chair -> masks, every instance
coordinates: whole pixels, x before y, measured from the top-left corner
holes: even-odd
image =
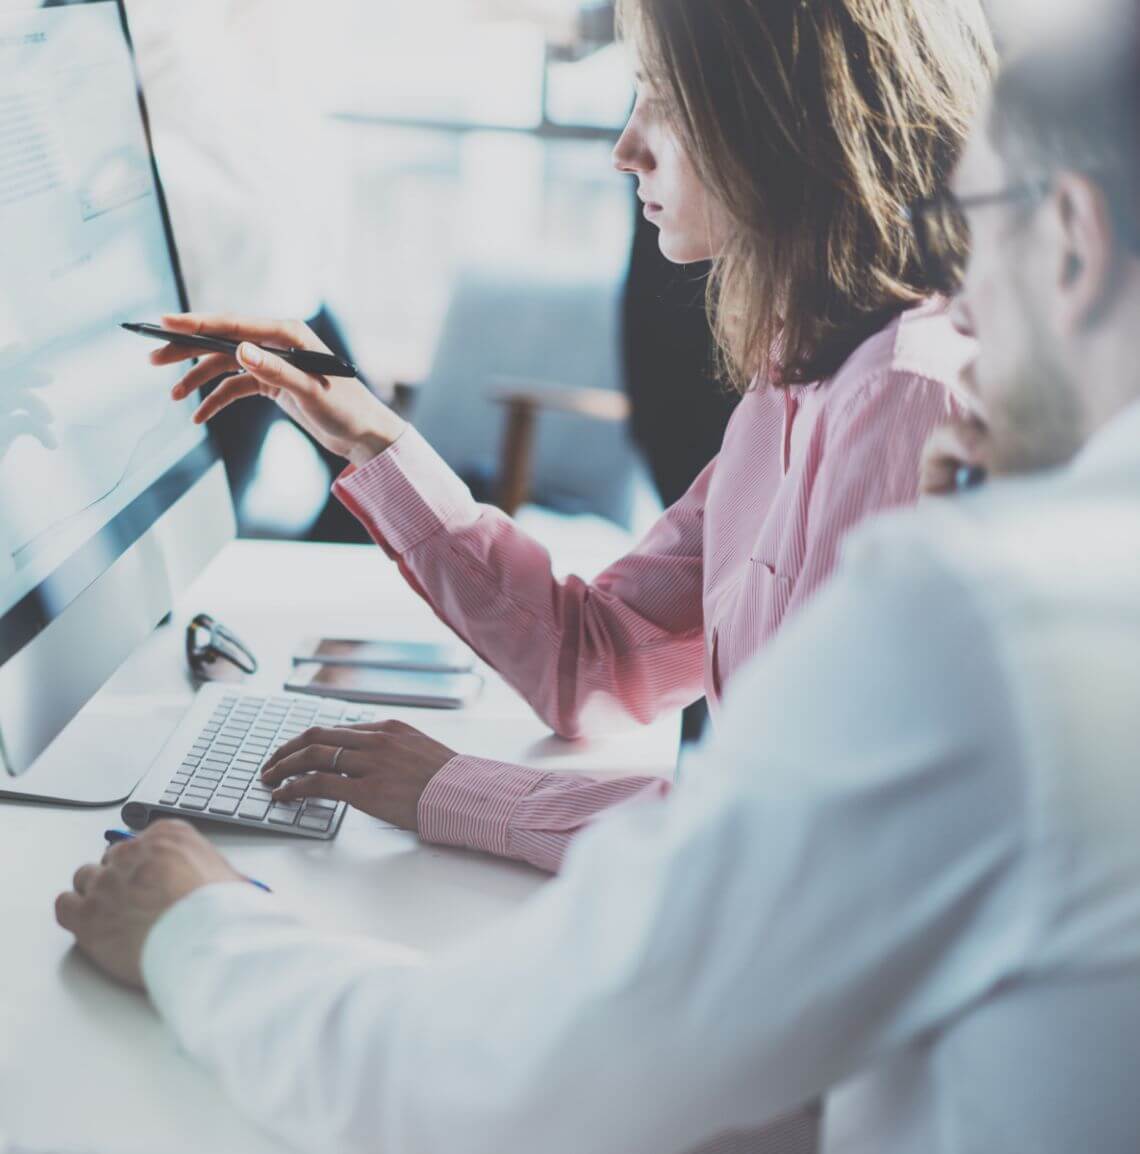
[[[632,530],[641,489],[646,487],[644,468],[627,432],[628,404],[623,390],[620,345],[620,285],[611,279],[590,278],[537,268],[509,271],[469,268],[458,276],[430,372],[423,383],[398,387],[411,401],[409,415],[422,434],[483,500],[492,500],[512,515],[526,501],[566,514],[592,513]]]

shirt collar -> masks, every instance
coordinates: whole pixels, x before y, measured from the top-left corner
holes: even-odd
[[[1073,460],[1071,468],[1074,475],[1081,476],[1118,470],[1122,467],[1140,470],[1140,399],[1132,402],[1093,435]]]

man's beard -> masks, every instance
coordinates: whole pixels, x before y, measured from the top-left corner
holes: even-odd
[[[1080,383],[1067,379],[1061,358],[1055,354],[1055,341],[1044,324],[1027,308],[1024,315],[1028,349],[1024,369],[1006,395],[999,412],[991,414],[991,450],[993,472],[1001,474],[1025,474],[1053,468],[1067,463],[1080,451],[1084,440],[1084,422],[1079,395]]]

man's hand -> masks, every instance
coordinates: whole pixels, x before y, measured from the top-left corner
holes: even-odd
[[[185,822],[162,819],[135,839],[109,847],[100,865],[85,865],[74,874],[73,889],[58,896],[55,907],[58,924],[75,935],[79,948],[106,973],[129,986],[142,988],[141,955],[148,933],[164,912],[198,888],[217,882],[246,882],[198,832]]]
[[[418,831],[417,803],[433,776],[455,756],[454,751],[401,722],[393,721],[334,729],[313,728],[274,752],[262,772],[262,781],[274,789],[274,801],[289,801],[315,797],[345,801],[355,808],[407,830]]]
[[[956,490],[956,477],[960,468],[976,468],[988,472],[987,453],[987,432],[983,423],[975,416],[962,420],[955,421],[936,430],[927,441],[921,461],[920,490],[921,494],[938,495],[952,493]]]

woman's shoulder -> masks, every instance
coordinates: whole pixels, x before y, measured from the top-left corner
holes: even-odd
[[[963,369],[976,354],[975,342],[959,333],[951,322],[948,302],[942,298],[933,298],[901,313],[860,345],[825,386],[827,408],[845,409],[858,399],[868,400],[883,389],[896,387],[901,379],[920,387],[925,386],[950,398],[958,392]]]

